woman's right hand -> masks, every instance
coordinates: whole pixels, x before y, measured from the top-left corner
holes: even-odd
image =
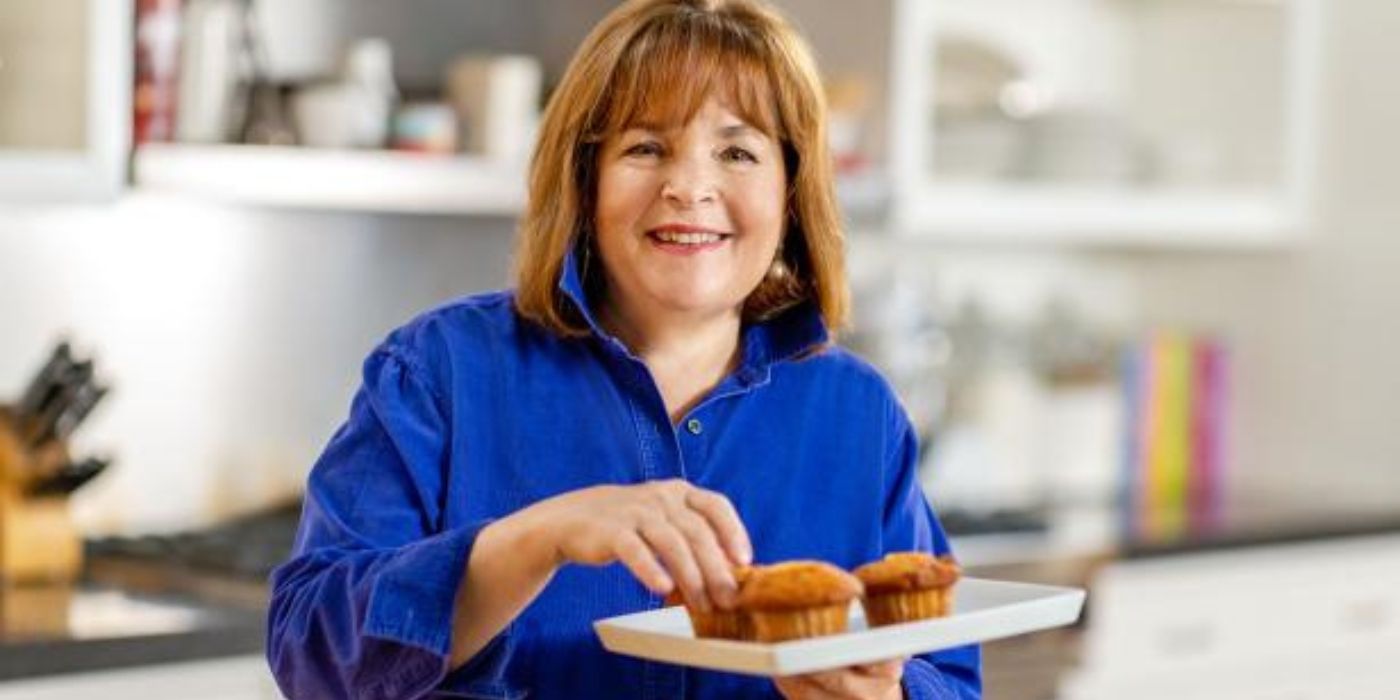
[[[694,486],[683,480],[675,479],[627,486],[605,485],[565,493],[530,506],[551,536],[556,565],[571,562],[596,566],[621,561],[645,587],[662,596],[678,586],[690,604],[705,609],[714,604],[726,609],[734,606],[736,586],[731,567],[752,562],[752,547],[746,531],[733,505],[721,494]]]

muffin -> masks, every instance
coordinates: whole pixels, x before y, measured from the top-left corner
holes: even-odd
[[[747,640],[753,638],[747,615],[738,609],[724,610],[712,607],[708,613],[687,604],[678,587],[666,597],[666,605],[685,605],[696,638],[716,638],[738,640]],[[743,590],[746,582],[751,577],[756,567],[740,566],[733,569],[733,575],[739,592]]]
[[[863,593],[860,581],[842,569],[820,561],[797,560],[762,567],[752,573],[739,595],[738,608],[748,614],[754,641],[775,642],[840,633],[846,630],[850,602]]]
[[[888,553],[883,559],[857,568],[854,573],[864,586],[865,594],[862,603],[870,627],[874,627],[947,615],[952,608],[953,588],[960,575],[960,567],[949,557],[937,557],[921,552]]]

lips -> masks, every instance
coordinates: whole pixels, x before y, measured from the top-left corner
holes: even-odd
[[[713,229],[691,225],[677,224],[668,224],[649,230],[646,235],[655,242],[667,247],[675,247],[701,249],[713,247],[731,238],[733,234]]]

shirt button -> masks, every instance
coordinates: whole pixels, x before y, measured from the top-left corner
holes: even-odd
[[[691,418],[686,423],[686,429],[693,435],[700,435],[703,430],[703,424],[699,419]]]

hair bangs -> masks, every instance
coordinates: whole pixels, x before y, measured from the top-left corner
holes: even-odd
[[[594,131],[599,138],[641,125],[664,128],[688,124],[708,97],[715,96],[749,125],[776,139],[784,138],[772,96],[774,92],[764,56],[765,46],[748,30],[713,14],[685,13],[656,18],[653,31],[641,33],[626,49],[610,82]]]

